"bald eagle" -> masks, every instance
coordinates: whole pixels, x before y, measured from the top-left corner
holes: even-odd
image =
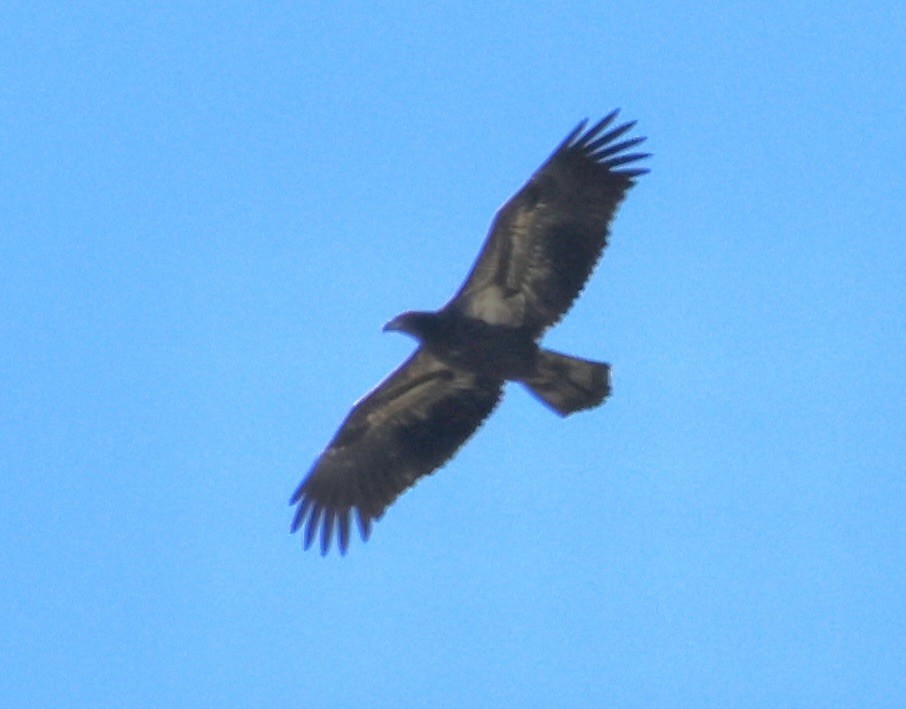
[[[349,542],[351,517],[356,518],[362,538],[368,540],[372,524],[400,494],[448,461],[497,406],[506,381],[517,381],[561,417],[600,405],[610,392],[610,365],[561,354],[538,346],[539,338],[566,313],[583,288],[607,242],[609,226],[617,208],[637,178],[648,171],[637,163],[650,155],[631,151],[645,139],[641,137],[622,139],[636,123],[612,126],[619,111],[614,111],[586,130],[586,120],[571,131],[525,185],[498,210],[479,256],[458,292],[438,311],[407,311],[385,324],[384,330],[404,332],[418,340],[419,346],[405,362],[355,404],[324,451],[294,493],[289,504],[297,506],[290,531],[302,530],[306,550],[320,532],[321,553],[326,554],[336,531],[339,549],[345,555]]]

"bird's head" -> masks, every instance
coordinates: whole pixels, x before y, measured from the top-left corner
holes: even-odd
[[[421,340],[432,332],[434,324],[437,318],[436,313],[420,311],[408,311],[397,316],[384,325],[383,332],[394,331],[403,332]]]

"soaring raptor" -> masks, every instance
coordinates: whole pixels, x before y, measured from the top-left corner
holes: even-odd
[[[584,120],[567,136],[522,188],[498,210],[479,256],[458,292],[438,312],[410,311],[393,318],[383,329],[404,332],[419,340],[419,346],[407,360],[355,405],[290,500],[297,507],[290,531],[303,530],[306,550],[320,530],[321,554],[328,552],[335,529],[341,553],[346,553],[350,534],[350,518],[355,516],[363,539],[369,538],[372,524],[402,492],[446,463],[483,422],[500,400],[505,381],[518,381],[560,416],[600,405],[610,392],[609,365],[542,349],[538,343],[545,330],[560,320],[580,293],[607,243],[609,226],[617,208],[638,177],[648,171],[637,164],[649,154],[631,151],[645,138],[624,138],[635,122],[611,127],[619,111],[614,111],[588,129]]]

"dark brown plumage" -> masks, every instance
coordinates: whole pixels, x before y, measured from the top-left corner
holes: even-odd
[[[538,338],[567,312],[589,277],[606,244],[609,224],[627,191],[647,169],[632,166],[648,154],[629,152],[645,138],[618,140],[634,126],[631,122],[608,130],[617,115],[616,110],[586,131],[584,120],[562,142],[519,192],[499,209],[478,259],[458,292],[439,312],[405,312],[384,327],[414,336],[421,344],[411,357],[354,406],[340,428],[293,495],[290,503],[298,506],[290,529],[302,531],[306,549],[320,532],[321,552],[326,553],[336,530],[340,552],[347,551],[351,516],[356,518],[362,537],[368,539],[372,524],[403,491],[447,462],[488,416],[499,401],[506,381],[518,381],[561,416],[599,405],[610,392],[609,366],[539,348]]]

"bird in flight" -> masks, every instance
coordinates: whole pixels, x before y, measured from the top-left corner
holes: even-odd
[[[327,554],[335,532],[340,552],[345,554],[349,544],[351,518],[355,517],[363,540],[369,539],[372,524],[401,493],[446,463],[485,420],[499,402],[506,381],[517,381],[561,417],[600,405],[610,392],[610,365],[557,353],[539,346],[539,338],[566,313],[583,288],[604,249],[615,211],[638,177],[649,171],[637,163],[650,155],[633,151],[645,138],[625,138],[635,121],[612,127],[618,112],[614,111],[586,130],[587,120],[571,131],[525,185],[498,210],[477,260],[457,293],[438,311],[407,311],[388,322],[383,330],[404,332],[418,340],[419,346],[407,360],[356,403],[289,502],[297,507],[290,531],[302,531],[304,547],[309,548],[320,532],[320,552]]]

